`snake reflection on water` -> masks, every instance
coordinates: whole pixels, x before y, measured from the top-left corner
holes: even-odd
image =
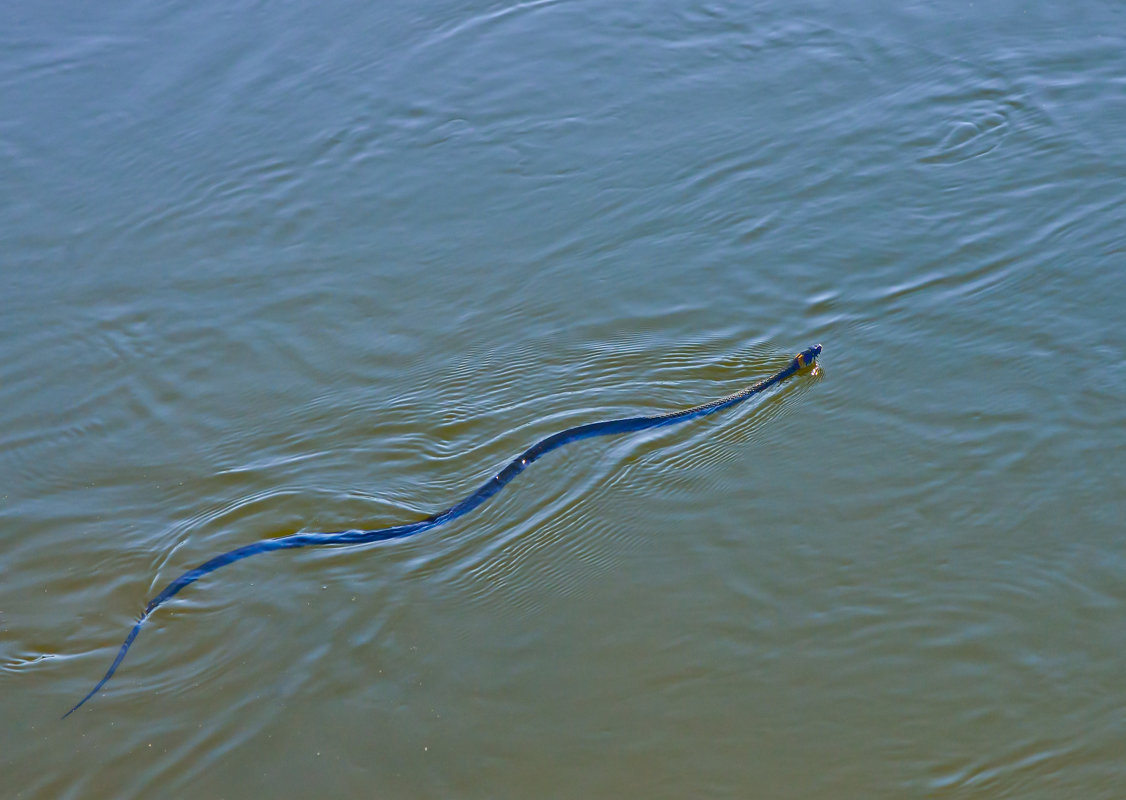
[[[818,343],[796,355],[785,368],[772,376],[725,397],[678,411],[655,415],[630,417],[575,426],[547,437],[533,445],[511,461],[506,467],[457,504],[417,521],[375,530],[354,530],[326,533],[301,533],[255,542],[219,555],[180,576],[150,600],[140,617],[122,644],[116,657],[105,674],[89,693],[63,715],[64,719],[92,698],[112,677],[122,662],[144,623],[158,607],[189,585],[224,566],[261,553],[315,546],[366,544],[411,536],[455,519],[475,509],[498,492],[529,465],[547,453],[573,441],[597,436],[635,432],[677,423],[711,414],[739,403],[785,380],[805,368],[814,365],[823,348]]]

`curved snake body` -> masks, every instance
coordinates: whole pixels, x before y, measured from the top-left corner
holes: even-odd
[[[454,505],[418,521],[375,530],[353,530],[324,533],[300,533],[274,539],[261,540],[218,555],[177,578],[151,599],[121,646],[116,657],[105,674],[92,690],[65,714],[64,719],[91,699],[112,677],[124,659],[144,623],[158,607],[197,580],[227,565],[261,553],[315,546],[364,544],[403,538],[438,526],[470,512],[488,500],[540,457],[570,442],[596,436],[635,432],[677,423],[711,414],[739,403],[785,380],[804,368],[814,364],[823,349],[819,343],[797,354],[784,369],[770,377],[723,398],[682,410],[655,415],[630,417],[575,426],[549,436],[531,446],[467,497]]]

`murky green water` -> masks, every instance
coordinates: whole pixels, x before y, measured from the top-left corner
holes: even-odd
[[[513,2],[8,4],[0,21],[0,795],[19,798],[238,797],[390,797],[1120,798],[1126,790],[1126,367],[1126,9],[1108,0],[1050,7],[1006,2],[968,5]],[[456,501],[530,443],[567,425],[691,406],[779,370],[789,354],[821,340],[823,375],[802,375],[758,402],[678,428],[579,443],[546,457],[475,514],[413,539],[372,547],[263,554],[197,582],[153,616],[107,689],[65,722],[58,718],[96,683],[147,601],[172,579],[216,554],[264,537],[411,521]]]

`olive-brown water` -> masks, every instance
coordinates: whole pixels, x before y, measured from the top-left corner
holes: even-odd
[[[1122,798],[1126,792],[1126,367],[1126,9],[1118,2],[927,4],[482,2],[271,4],[164,1],[105,4],[15,2],[0,14],[0,797],[29,798],[232,797],[387,797]],[[58,719],[100,679],[145,603],[178,575],[217,554],[264,537],[411,521],[457,501],[533,441],[570,425],[687,406],[731,392],[781,368],[790,354],[822,341],[822,375],[801,374],[759,400],[673,429],[575,443],[544,458],[475,513],[415,538],[377,546],[270,553],[224,568],[182,592],[147,623],[116,677],[73,717]]]

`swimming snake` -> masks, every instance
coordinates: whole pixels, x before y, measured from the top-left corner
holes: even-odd
[[[156,609],[192,583],[224,566],[261,553],[315,546],[354,545],[404,538],[430,529],[466,514],[486,502],[532,463],[549,452],[571,442],[596,436],[635,432],[681,422],[711,414],[739,403],[785,380],[806,367],[813,365],[823,348],[818,343],[796,355],[785,368],[772,376],[725,397],[681,410],[649,416],[638,416],[578,425],[548,436],[527,449],[467,497],[454,505],[420,520],[375,530],[353,530],[325,533],[299,533],[273,539],[261,540],[218,555],[177,578],[151,599],[125,640],[112,664],[94,688],[64,715],[64,719],[92,698],[112,677],[124,659],[144,623]]]

